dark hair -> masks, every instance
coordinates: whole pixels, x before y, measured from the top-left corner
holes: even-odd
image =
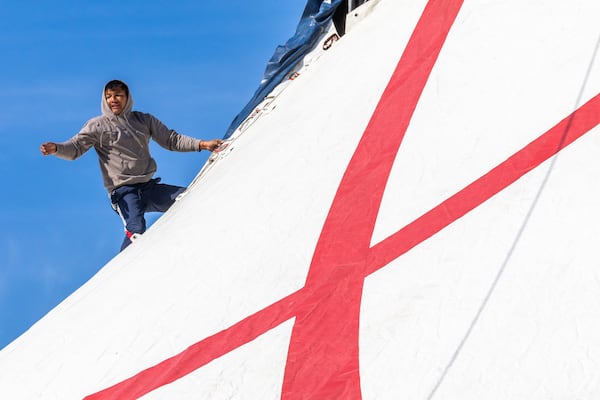
[[[104,89],[105,93],[108,90],[112,90],[119,89],[124,90],[128,98],[129,96],[129,89],[127,85],[122,81],[118,80],[112,80],[106,84]]]

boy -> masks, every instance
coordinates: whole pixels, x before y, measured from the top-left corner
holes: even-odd
[[[136,236],[145,232],[146,224],[144,213],[154,211],[164,212],[172,205],[179,194],[185,191],[185,187],[169,185],[159,183],[160,178],[152,179],[157,167],[149,151],[149,142],[151,138],[167,150],[183,152],[207,150],[212,152],[218,149],[223,141],[217,139],[205,141],[183,135],[169,129],[153,115],[132,110],[133,102],[128,86],[123,81],[113,80],[105,85],[101,102],[102,115],[88,120],[79,133],[67,141],[62,143],[46,142],[39,147],[44,156],[53,154],[67,160],[75,160],[93,147],[97,153],[103,178],[104,185],[108,192],[114,209],[122,217],[125,227],[125,237],[121,246],[121,251],[127,247]]]

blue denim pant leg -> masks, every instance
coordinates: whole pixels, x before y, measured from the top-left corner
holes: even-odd
[[[145,206],[140,191],[140,185],[125,185],[114,190],[111,194],[111,199],[113,206],[117,206],[115,211],[121,216],[125,228],[126,234],[123,240],[120,250],[124,250],[131,243],[130,236],[136,233],[144,233],[146,229],[146,222],[144,216]]]
[[[145,204],[145,212],[165,212],[172,206],[178,196],[187,189],[183,187],[165,184],[155,183],[142,190],[142,194]]]

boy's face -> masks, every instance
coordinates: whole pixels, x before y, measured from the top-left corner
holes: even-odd
[[[105,99],[109,107],[115,115],[120,115],[124,109],[127,102],[127,96],[125,91],[117,88],[113,90],[109,89],[105,91]]]

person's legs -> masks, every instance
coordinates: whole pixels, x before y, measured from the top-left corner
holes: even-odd
[[[132,185],[130,186],[123,186],[114,190],[111,196],[111,200],[116,206],[116,211],[121,217],[125,226],[126,234],[121,246],[121,251],[125,249],[131,242],[131,236],[134,234],[141,234],[145,232],[146,228],[146,222],[144,216],[145,209],[146,207],[140,191],[139,185]]]
[[[143,234],[146,230],[146,221],[144,215],[145,212],[164,212],[168,210],[175,201],[178,195],[184,192],[187,188],[178,186],[163,184],[158,183],[160,179],[154,179],[146,183],[120,187],[114,190],[111,194],[111,201],[115,210],[121,217],[125,226],[126,234],[121,246],[121,251],[125,249],[131,242],[131,236],[135,234]]]

